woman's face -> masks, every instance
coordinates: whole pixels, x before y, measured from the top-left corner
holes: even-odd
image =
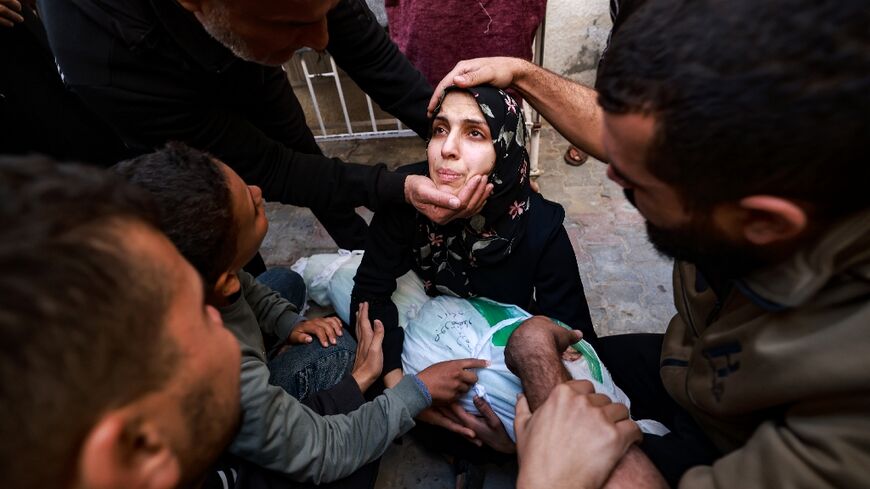
[[[472,95],[466,92],[450,92],[445,98],[433,123],[432,136],[428,146],[429,175],[439,189],[456,195],[469,178],[478,175],[487,175],[493,171],[496,155],[489,128],[484,117]]]

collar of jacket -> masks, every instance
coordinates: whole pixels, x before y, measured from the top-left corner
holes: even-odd
[[[172,39],[198,64],[204,69],[211,72],[222,73],[239,60],[230,50],[211,37],[193,14],[185,9],[175,0],[149,0],[158,18]]]
[[[867,284],[865,294],[870,292],[870,210],[861,212],[834,225],[820,238],[802,249],[785,261],[774,266],[754,273],[735,284],[747,298],[766,309],[783,309],[796,307],[807,302],[836,277],[841,277],[846,280],[858,281]]]

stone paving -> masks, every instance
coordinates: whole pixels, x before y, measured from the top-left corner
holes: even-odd
[[[543,196],[560,203],[566,208],[565,226],[572,242],[596,329],[599,335],[639,332],[663,332],[673,313],[671,275],[671,262],[658,255],[647,241],[642,218],[623,196],[620,188],[604,176],[606,166],[592,159],[579,168],[566,165],[561,157],[568,144],[552,128],[544,127],[541,138],[540,167],[544,173],[538,179]],[[270,230],[261,250],[268,265],[291,264],[298,258],[316,253],[334,252],[335,244],[308,210],[279,204],[267,204],[267,210],[270,221]],[[400,444],[393,445],[382,461],[377,488],[384,489],[422,488],[429,489],[453,488],[456,484],[451,468],[440,455],[428,453],[407,436]],[[418,138],[335,142],[322,144],[325,154],[360,163],[384,162],[392,167],[425,159],[425,147]],[[487,466],[484,488],[503,489],[514,485],[515,465],[509,464],[503,467]],[[364,208],[363,215],[371,215]]]

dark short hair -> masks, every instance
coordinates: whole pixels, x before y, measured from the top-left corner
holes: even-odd
[[[75,476],[80,445],[104,411],[122,406],[163,386],[175,366],[176,349],[166,335],[165,320],[173,287],[166,287],[166,273],[123,242],[130,225],[150,226],[156,234],[148,196],[102,170],[69,164],[60,166],[42,157],[0,158],[0,438],[0,487],[33,488],[62,487]]]
[[[673,185],[691,207],[709,208],[714,204],[764,192],[804,203],[821,215],[837,218],[869,207],[870,195],[866,188],[870,174],[870,10],[867,0],[658,0],[646,2],[614,34],[598,87],[600,105],[609,113],[646,113],[655,116],[656,132],[646,159],[651,173]]]
[[[226,177],[214,158],[208,153],[196,150],[178,142],[171,142],[160,150],[119,163],[114,167],[115,171],[128,181],[151,193],[159,209],[160,226],[183,255],[201,275],[208,288],[212,288],[222,273],[228,271],[235,257],[237,246],[237,225],[234,220],[230,189]]]

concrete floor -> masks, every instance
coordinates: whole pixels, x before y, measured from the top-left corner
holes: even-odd
[[[565,226],[571,238],[596,330],[600,336],[633,332],[663,332],[674,311],[672,300],[671,263],[657,254],[647,241],[642,218],[623,196],[620,188],[605,177],[605,165],[593,160],[578,168],[566,165],[561,157],[568,145],[551,127],[542,129],[540,168],[545,172],[538,179],[543,196],[566,207]],[[270,230],[261,250],[268,264],[291,264],[298,258],[316,253],[334,252],[335,244],[308,210],[277,204],[267,204]],[[406,435],[401,445],[394,444],[382,461],[377,489],[425,488],[436,489],[455,487],[454,473],[443,457],[426,451]],[[425,147],[418,138],[397,139],[335,142],[321,144],[326,154],[357,163],[383,162],[393,166],[425,159]],[[512,463],[502,467],[487,466],[484,487],[491,489],[513,487],[516,468]]]

